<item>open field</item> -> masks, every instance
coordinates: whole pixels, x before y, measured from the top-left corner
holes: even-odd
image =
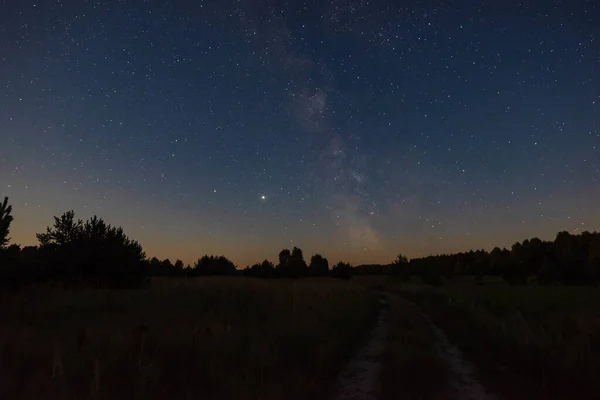
[[[387,288],[417,303],[464,353],[467,358],[475,364],[477,376],[486,387],[505,398],[514,399],[545,399],[596,398],[600,390],[600,383],[597,378],[600,374],[600,290],[595,287],[569,287],[511,286],[497,282],[481,286],[465,282],[451,280],[441,287],[436,288],[417,284],[388,284]]]
[[[448,280],[440,287],[392,281],[383,276],[367,277],[346,281],[330,279],[270,280],[239,278],[154,279],[146,288],[134,290],[62,289],[46,286],[29,287],[17,293],[3,294],[0,300],[0,382],[4,398],[96,399],[111,398],[138,398],[333,399],[338,375],[366,341],[380,315],[377,290],[388,292],[383,340],[375,345],[383,349],[375,361],[378,377],[375,384],[379,399],[460,399],[461,391],[456,389],[456,372],[440,352],[440,339],[431,321],[445,333],[450,344],[459,348],[474,370],[474,377],[488,391],[506,399],[542,399],[595,398],[600,386],[595,377],[600,376],[600,290],[590,287],[509,286],[497,280],[484,280],[485,285],[474,285],[472,279]]]
[[[290,280],[257,280],[245,278],[206,278],[202,279],[168,279],[153,281],[147,288],[136,290],[61,290],[42,286],[3,296],[0,305],[0,384],[4,398],[152,398],[321,399],[330,398],[337,373],[372,327],[379,307],[376,298],[360,285],[332,279]]]

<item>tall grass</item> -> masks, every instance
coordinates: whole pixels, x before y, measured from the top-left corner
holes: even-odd
[[[449,285],[437,288],[406,284],[395,288],[405,296],[421,305],[478,366],[483,377],[500,392],[514,398],[595,398],[600,391],[600,383],[597,378],[600,374],[600,289],[588,287],[569,287],[511,286],[499,284],[482,286],[470,285]]]
[[[406,301],[396,296],[390,296],[388,300],[390,305],[390,330],[385,352],[382,358],[382,371],[380,379],[382,392],[381,393],[381,400],[395,400],[399,399],[412,400],[440,400],[455,399],[448,378],[451,372],[448,366],[439,358],[433,333],[416,308]]]
[[[376,315],[377,303],[361,286],[334,280],[268,281],[238,278],[163,279],[139,290],[60,290],[42,286],[2,297],[0,306],[0,386],[8,398],[174,398],[299,399],[328,397],[336,372],[369,330]]]

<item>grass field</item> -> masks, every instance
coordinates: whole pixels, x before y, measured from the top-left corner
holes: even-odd
[[[600,386],[600,289],[593,287],[570,287],[510,286],[497,282],[491,282],[482,286],[474,285],[470,282],[447,282],[444,286],[436,288],[417,284],[388,284],[388,289],[396,292],[420,305],[448,335],[451,341],[460,347],[468,358],[476,364],[479,378],[489,389],[511,399],[586,399],[597,398]]]
[[[400,298],[390,296],[390,331],[385,353],[382,362],[381,386],[382,400],[447,400],[454,399],[448,378],[450,372],[448,367],[438,356],[432,332],[416,308]]]
[[[62,290],[45,287],[29,288],[18,293],[2,295],[0,306],[0,385],[4,398],[84,399],[89,398],[150,398],[321,399],[330,398],[337,372],[372,327],[378,308],[377,300],[363,286],[333,279],[287,280],[256,280],[245,278],[206,278],[202,279],[167,279],[154,281],[146,288],[135,290]]]
[[[373,288],[399,294],[390,298],[389,333],[381,363],[381,399],[453,399],[448,366],[437,356],[435,337],[417,308],[402,299],[412,300],[446,332],[451,342],[463,350],[465,357],[475,365],[476,377],[491,391],[509,399],[592,399],[600,392],[600,289],[588,287],[509,286],[497,280],[474,286],[473,280],[452,279],[440,287],[390,281],[384,277],[360,277],[350,282],[331,279],[267,280],[240,278],[157,279],[139,290],[63,290],[46,286],[31,287],[17,293],[3,294],[0,300],[0,384],[3,398],[93,399],[116,398],[141,398],[332,399],[336,376],[373,327],[379,308]]]

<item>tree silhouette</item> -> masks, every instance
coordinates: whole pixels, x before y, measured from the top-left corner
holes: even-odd
[[[281,267],[283,266],[287,266],[289,263],[291,255],[291,253],[289,249],[285,249],[281,250],[278,257],[279,263],[278,265]]]
[[[489,255],[490,275],[503,275],[505,270],[508,268],[510,260],[510,252],[506,249],[502,249],[495,247]]]
[[[600,278],[600,235],[597,234],[589,240],[588,261],[589,269],[591,270],[592,278],[595,282]]]
[[[12,213],[12,206],[8,205],[8,199],[6,196],[0,206],[0,287],[5,288],[13,288],[19,286],[20,282],[24,276],[20,272],[23,270],[19,268],[18,261],[21,250],[19,245],[13,244],[7,247],[10,240],[9,235],[10,226],[13,220]]]
[[[600,280],[600,233],[583,232],[577,236],[564,231],[558,233],[554,241],[544,241],[537,238],[527,239],[522,242],[517,242],[512,245],[510,250],[495,247],[490,253],[480,250],[448,255],[441,255],[415,259],[410,262],[413,273],[418,273],[424,280],[433,284],[440,284],[440,276],[450,277],[454,274],[462,274],[475,275],[475,283],[482,283],[483,276],[487,274],[502,276],[509,284],[524,284],[533,281],[544,284],[552,283],[575,284],[588,284]]]
[[[410,279],[411,272],[411,268],[410,263],[407,257],[401,254],[399,254],[396,259],[390,265],[389,271],[392,278],[401,280],[406,281]]]
[[[280,251],[278,257],[279,262],[276,267],[278,277],[290,277],[290,265],[291,253],[289,249],[284,249]]]
[[[301,249],[297,247],[294,247],[292,250],[290,257],[290,260],[293,262],[304,262],[304,260],[303,253]]]
[[[12,206],[8,204],[8,197],[5,197],[3,202],[0,205],[0,250],[6,247],[10,240],[9,235],[9,229],[12,222],[13,218],[11,214],[12,210]]]
[[[174,267],[170,260],[167,258],[160,263],[160,267],[161,275],[166,276],[173,276],[174,274]]]
[[[69,245],[77,241],[82,233],[83,221],[79,219],[75,221],[75,215],[73,210],[71,210],[58,217],[54,216],[54,223],[53,227],[47,227],[46,231],[47,232],[35,235],[38,240],[41,247],[48,247],[52,246],[57,247]]]
[[[7,263],[1,268],[7,275],[0,279],[6,284],[15,288],[23,284],[42,281],[44,278],[43,270],[40,266],[38,254],[38,248],[34,246],[26,246],[22,248],[19,245],[13,244],[6,249]]]
[[[149,271],[152,276],[156,276],[161,275],[161,261],[156,257],[152,257],[149,262]]]
[[[275,277],[276,273],[275,265],[267,260],[265,260],[261,263],[255,264],[248,268],[244,269],[244,276],[256,277],[263,278],[271,278]]]
[[[65,213],[60,217],[55,217],[53,227],[47,227],[46,232],[36,235],[40,244],[40,252],[41,260],[48,271],[48,278],[71,281],[83,281],[99,286],[130,286],[139,284],[146,277],[145,264],[145,254],[140,244],[136,241],[129,238],[120,227],[114,227],[105,223],[103,219],[94,216],[84,223],[80,220],[76,220],[73,210]]]
[[[295,246],[290,253],[290,249],[283,249],[279,254],[279,263],[276,268],[277,276],[282,277],[295,278],[299,278],[307,275],[308,268],[304,259],[302,250]]]
[[[302,277],[307,275],[307,265],[304,259],[302,250],[295,246],[292,250],[289,261],[289,269],[290,277],[297,278]]]
[[[212,256],[205,255],[196,262],[194,266],[194,271],[193,275],[201,276],[212,275],[234,275],[238,272],[234,264],[224,256]]]
[[[23,248],[16,244],[9,245],[9,230],[13,219],[7,197],[0,205],[0,286],[10,288],[31,282],[50,279],[65,282],[84,282],[98,286],[134,286],[144,281],[148,274],[161,276],[237,275],[238,271],[233,263],[224,256],[203,256],[191,268],[178,259],[173,266],[169,258],[161,261],[155,257],[147,260],[140,244],[126,236],[122,228],[109,225],[96,215],[84,222],[76,218],[73,210],[54,218],[54,224],[44,232],[36,234],[40,246],[27,246]],[[484,275],[502,276],[510,284],[525,284],[534,280],[540,283],[587,284],[600,281],[600,233],[584,232],[576,236],[564,231],[558,233],[554,241],[545,241],[535,238],[514,243],[510,250],[495,247],[490,253],[480,250],[431,256],[409,260],[400,254],[390,265],[363,265],[355,268],[341,261],[330,270],[327,259],[318,254],[313,255],[307,267],[301,248],[283,249],[279,254],[277,267],[267,260],[246,268],[243,272],[244,276],[267,278],[281,277],[298,278],[308,276],[329,276],[348,280],[355,274],[389,274],[391,278],[407,279],[414,274],[419,275],[424,283],[434,285],[442,284],[442,277],[451,278],[454,274],[475,276],[475,282],[482,284]]]
[[[353,273],[353,269],[350,263],[338,262],[338,263],[334,265],[331,271],[331,273],[332,277],[341,279],[348,280],[352,277]]]
[[[329,273],[329,267],[328,260],[319,254],[316,254],[311,257],[310,264],[308,268],[310,276],[327,276]]]
[[[5,252],[7,256],[11,259],[15,260],[20,256],[21,250],[21,246],[17,244],[12,244],[7,247],[6,246]]]
[[[150,274],[154,276],[160,276],[171,277],[180,276],[184,274],[183,267],[183,262],[178,259],[174,266],[168,258],[161,261],[158,258],[154,257],[149,261],[149,266]]]
[[[142,270],[144,265],[145,255],[141,246],[138,242],[127,237],[121,227],[114,227],[105,223],[103,219],[94,216],[84,223],[81,237],[78,243],[80,250],[84,252],[80,259],[84,260],[82,265],[84,278],[103,285],[123,285],[127,286],[143,278],[144,274]]]

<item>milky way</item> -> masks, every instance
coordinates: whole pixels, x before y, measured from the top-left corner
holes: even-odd
[[[81,219],[96,214],[119,226],[143,244],[148,255],[190,261],[204,254],[224,254],[242,266],[275,256],[284,247],[299,246],[308,254],[320,252],[332,261],[389,262],[398,252],[413,256],[510,244],[528,237],[552,238],[558,231],[600,230],[600,7],[594,2],[349,1],[309,2],[257,1],[86,2],[76,1],[5,1],[0,1],[0,196],[9,196],[14,209],[13,242],[35,245],[35,236],[59,214],[72,208]]]

